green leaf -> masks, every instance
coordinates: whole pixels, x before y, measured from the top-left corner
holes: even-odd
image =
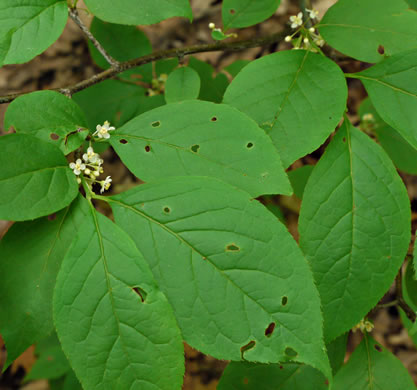
[[[417,322],[412,322],[407,316],[403,310],[399,310],[400,317],[402,322],[414,344],[417,345]],[[402,280],[403,281],[402,285],[402,289],[403,297],[406,303],[410,306],[413,311],[417,312],[417,305],[414,304],[415,298],[411,299],[409,295],[407,286],[406,285],[406,277],[409,276],[412,267],[410,262],[409,262],[405,273],[403,273]],[[414,249],[413,266],[415,266],[416,256],[416,249]],[[416,271],[413,269],[414,273]]]
[[[0,219],[19,221],[33,219],[50,214],[67,206],[76,196],[78,192],[78,186],[75,175],[70,169],[64,156],[58,148],[46,142],[27,134],[11,134],[0,137],[0,164],[2,168],[0,172]]]
[[[192,19],[192,11],[188,0],[152,0],[151,2],[148,0],[119,0],[115,2],[112,0],[85,0],[85,4],[94,15],[103,20],[109,22],[130,25],[147,25],[154,24],[166,19],[177,16],[186,17],[191,21]]]
[[[391,390],[395,389],[408,390],[415,390],[416,388],[412,379],[403,364],[392,354],[384,348],[371,337],[365,334],[363,340],[360,345],[356,348],[347,364],[342,367],[334,379],[333,390],[353,390],[351,389],[371,390],[375,389],[382,390]]]
[[[69,363],[63,352],[58,339],[55,333],[52,334],[38,343],[36,349],[36,355],[38,355],[35,363],[28,374],[25,378],[25,381],[40,379],[57,379],[64,375],[71,370]]]
[[[417,10],[417,0],[406,0],[409,5],[412,9]]]
[[[215,103],[219,103],[223,100],[223,95],[229,83],[226,74],[220,73],[214,76],[214,68],[209,64],[205,62],[200,61],[193,57],[191,57],[189,61],[189,67],[193,69],[198,73],[200,77],[201,85],[199,99],[204,100],[210,101]]]
[[[226,368],[216,390],[278,390],[328,390],[328,386],[325,379],[321,373],[315,369],[309,366],[296,364],[268,365],[262,364],[252,364],[244,362],[231,362]]]
[[[91,33],[97,39],[108,54],[118,61],[122,62],[134,59],[152,53],[152,47],[145,33],[133,26],[129,26],[104,22],[95,17],[92,21],[90,28]],[[136,81],[140,80],[150,82],[152,79],[152,64],[150,63],[125,71],[118,76]],[[89,49],[94,62],[103,69],[108,69],[110,66],[103,56],[89,40],[88,43]]]
[[[233,106],[252,117],[271,137],[280,154],[284,167],[288,167],[293,162],[299,158],[311,152],[321,145],[334,130],[341,118],[346,107],[347,91],[346,82],[343,74],[339,67],[332,61],[321,55],[302,50],[278,52],[261,58],[250,63],[240,72],[227,89],[224,98],[224,102]]]
[[[98,124],[103,124],[106,119],[114,126],[119,127],[134,117],[139,109],[144,98],[145,90],[139,86],[116,80],[107,80],[94,85],[77,93],[73,96],[73,100],[81,107],[87,119],[90,128],[95,129]]]
[[[325,153],[314,169],[305,189],[299,222],[300,245],[311,265],[321,298],[324,317],[324,332],[326,340],[330,341],[359,322],[378,301],[389,288],[407,252],[410,239],[410,205],[406,190],[391,161],[379,146],[345,120],[343,125],[327,148]]]
[[[225,31],[230,28],[241,28],[251,26],[261,22],[272,16],[275,12],[280,4],[280,0],[223,0],[222,9],[222,18]]]
[[[78,380],[73,371],[70,371],[63,377],[59,379],[55,380],[50,380],[49,382],[50,390],[83,390]]]
[[[288,172],[288,176],[295,195],[301,200],[303,196],[304,190],[308,180],[314,168],[314,165],[304,165],[304,166]]]
[[[63,261],[57,280],[53,300],[55,326],[64,351],[68,358],[77,376],[86,390],[95,389],[112,389],[116,390],[145,389],[175,390],[181,388],[184,366],[183,347],[181,337],[172,310],[163,294],[159,291],[147,265],[131,240],[122,230],[107,218],[98,213],[91,207],[91,215],[86,218]]]
[[[265,194],[291,194],[291,189],[281,163],[279,156],[270,140],[252,120],[237,110],[228,106],[193,100],[163,106],[138,116],[113,133],[110,139],[111,144],[126,166],[142,180],[147,181],[160,177],[198,175],[215,176],[249,192],[254,196]]]
[[[373,116],[373,121],[370,122],[362,122],[362,126],[375,133],[378,140],[381,145],[392,160],[398,169],[410,174],[417,174],[417,150],[410,145],[396,130],[384,122],[373,106],[371,101],[368,97],[360,104],[359,113],[363,121],[365,115],[370,114]]]
[[[333,375],[335,375],[343,365],[347,347],[348,337],[349,333],[347,332],[337,338],[327,345],[326,345],[330,363],[332,368]]]
[[[165,98],[168,104],[169,103],[177,102],[191,99],[195,99],[199,96],[200,90],[200,84],[201,84],[199,76],[197,72],[191,68],[187,67],[180,67],[171,73],[168,78],[166,82],[165,89]]]
[[[10,104],[6,112],[4,123],[6,129],[14,128],[17,133],[24,133],[31,134],[43,140],[59,146],[63,153],[67,154],[81,146],[88,132],[82,128],[87,127],[86,119],[79,106],[73,101],[60,93],[53,91],[37,91],[19,97]]]
[[[246,60],[238,60],[236,61],[224,68],[224,70],[230,74],[233,78],[247,65],[252,61]]]
[[[5,341],[8,354],[7,365],[14,360],[32,344],[42,339],[52,332],[53,328],[52,315],[52,298],[56,277],[62,261],[76,232],[86,213],[87,206],[84,198],[79,196],[75,202],[57,214],[31,221],[15,223],[9,230],[0,243],[0,300],[8,305],[0,305],[0,331]]]
[[[5,64],[12,64],[23,63],[29,61],[36,56],[40,54],[58,39],[65,27],[68,15],[67,5],[66,1],[56,0],[2,0],[0,6],[0,37],[2,37],[0,44],[0,65]]]
[[[409,262],[406,269],[403,280],[404,284],[404,288],[405,288],[407,292],[408,300],[412,302],[413,306],[417,306],[417,280],[415,276],[415,273],[414,268],[412,262]]]
[[[409,9],[408,4],[402,0],[379,0],[376,4],[375,0],[340,0],[329,9],[318,26],[321,34],[327,43],[344,54],[365,62],[375,63],[387,56],[412,48],[417,48],[417,13]]]
[[[219,359],[256,361],[261,362],[298,361],[317,367],[329,377],[330,369],[322,339],[322,323],[319,298],[308,265],[297,245],[285,227],[265,208],[246,193],[238,190],[218,180],[206,177],[175,177],[143,185],[109,199],[116,220],[131,236],[149,264],[159,284],[173,307],[185,341],[192,346]]]
[[[417,50],[413,50],[390,57],[366,70],[350,76],[360,79],[364,85],[375,108],[383,120],[389,125],[397,130],[413,147],[417,149],[417,83],[409,81],[415,80],[417,73]]]

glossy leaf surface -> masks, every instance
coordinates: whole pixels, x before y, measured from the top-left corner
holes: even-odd
[[[0,331],[5,341],[8,354],[8,365],[31,345],[45,337],[53,331],[52,312],[52,298],[56,277],[63,259],[85,215],[87,206],[84,199],[80,196],[73,204],[56,214],[31,221],[15,223],[9,230],[0,243],[0,299],[9,304],[0,306]]]
[[[251,117],[266,131],[279,151],[284,167],[288,167],[291,163],[320,146],[335,128],[342,116],[346,105],[347,91],[345,79],[341,70],[334,62],[320,55],[301,50],[279,52],[258,59],[245,66],[232,82],[226,91],[224,98],[224,102],[237,108]]]
[[[378,301],[389,288],[407,252],[410,238],[410,206],[406,190],[392,163],[380,147],[367,136],[353,127],[347,120],[336,135],[312,173],[305,189],[299,220],[300,245],[312,267],[321,298],[324,317],[325,338],[329,342],[359,322]]]
[[[0,172],[0,219],[19,221],[33,219],[50,214],[67,206],[76,196],[78,192],[78,185],[75,176],[61,151],[56,147],[33,136],[25,134],[11,134],[0,137],[0,164],[2,168]]]
[[[377,112],[386,123],[396,129],[413,147],[417,149],[417,83],[413,82],[417,76],[417,50],[412,50],[390,57],[368,69],[353,75],[362,81]],[[417,16],[417,12],[413,11]]]
[[[165,297],[158,289],[147,265],[131,240],[124,232],[106,217],[91,210],[92,215],[86,218],[64,260],[57,278],[54,296],[54,321],[63,349],[85,390],[98,389],[131,390],[135,389],[154,390],[176,390],[181,388],[184,366],[183,347],[180,333],[170,307]]]
[[[280,0],[224,0],[222,4],[222,17],[224,30],[231,28],[238,28],[247,27],[259,23],[272,16],[275,12],[280,4]]]
[[[36,56],[40,54],[58,39],[65,27],[68,15],[67,2],[60,0],[2,0],[0,4],[0,66],[3,64],[14,64],[23,63],[29,61]]]
[[[326,42],[342,53],[365,62],[375,63],[390,55],[413,48],[417,48],[417,13],[409,8],[408,4],[403,0],[380,0],[376,3],[372,0],[340,0],[328,10],[319,25],[319,30]]]
[[[393,355],[373,339],[371,336],[365,335],[363,340],[360,345],[356,348],[348,362],[338,373],[334,379],[333,390],[375,390],[390,390],[394,389],[409,390],[415,390],[415,386],[413,381],[403,364]]]
[[[112,0],[85,0],[85,3],[93,15],[107,22],[130,25],[148,25],[157,23],[165,19],[177,16],[182,16],[192,20],[192,11],[190,5],[189,0],[152,0],[151,2],[147,0],[119,0],[115,2]]]
[[[140,186],[110,199],[116,221],[129,233],[149,264],[162,290],[166,295],[173,308],[185,341],[195,348],[220,359],[274,362],[293,360],[310,364],[318,368],[329,376],[330,368],[322,341],[320,304],[309,268],[297,245],[285,228],[270,212],[246,193],[217,180],[206,177],[184,177],[166,179]]]
[[[6,112],[4,126],[7,129],[13,128],[18,133],[24,133],[31,134],[40,139],[59,146],[63,153],[67,154],[81,146],[88,133],[86,119],[80,108],[74,101],[59,93],[54,91],[39,91],[23,95],[19,97],[11,103]]]
[[[165,89],[165,98],[168,104],[169,103],[177,102],[185,100],[196,99],[199,95],[201,82],[198,73],[190,67],[181,67],[172,72],[169,76],[166,82]]]
[[[255,196],[274,193],[291,194],[290,186],[275,148],[269,139],[253,120],[231,107],[207,102],[192,100],[163,106],[138,116],[113,133],[110,142],[114,149],[128,168],[142,180],[148,181],[159,177],[197,175],[214,176],[245,190]]]

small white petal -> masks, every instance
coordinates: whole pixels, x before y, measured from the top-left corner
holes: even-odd
[[[74,174],[76,175],[80,175],[81,171],[78,169],[74,169]]]
[[[110,138],[110,134],[109,133],[105,133],[103,136],[103,138],[108,139]]]
[[[82,160],[81,159],[77,159],[76,162],[76,164],[80,165],[81,163],[82,165]]]
[[[69,165],[70,168],[73,169],[75,168],[76,164],[73,162],[72,161]]]

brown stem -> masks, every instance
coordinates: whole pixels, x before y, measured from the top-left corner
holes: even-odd
[[[79,17],[78,12],[76,8],[69,8],[69,15],[71,18],[80,28],[97,49],[111,66],[116,69],[119,67],[120,63],[116,60],[109,54],[106,51],[102,46],[92,34]]]
[[[53,89],[69,97],[78,92],[88,87],[105,80],[111,78],[124,71],[132,68],[163,59],[176,57],[180,58],[186,55],[205,52],[222,51],[238,51],[246,49],[268,45],[281,41],[287,35],[287,31],[268,36],[253,39],[228,42],[223,41],[210,44],[196,45],[188,47],[163,50],[128,61],[119,63],[117,67],[112,67],[73,85],[62,88]],[[7,103],[26,93],[15,93],[0,97],[0,104]]]
[[[414,312],[412,308],[407,304],[403,297],[402,282],[402,269],[400,269],[396,277],[395,283],[396,285],[396,294],[398,306],[401,307],[409,319],[414,323],[416,320],[416,312]]]

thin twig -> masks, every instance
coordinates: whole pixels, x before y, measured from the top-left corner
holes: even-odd
[[[78,12],[76,8],[69,8],[69,14],[71,18],[80,28],[97,49],[111,66],[117,70],[120,65],[120,63],[116,60],[109,54],[106,51],[85,25],[80,18]]]
[[[403,297],[402,284],[402,269],[400,269],[397,275],[395,280],[396,288],[396,295],[399,308],[400,307],[401,307],[407,316],[413,323],[416,321],[416,317],[417,317],[416,313],[406,302]]]
[[[182,56],[205,52],[224,51],[238,51],[250,48],[259,47],[272,44],[281,41],[287,35],[287,31],[275,34],[269,36],[252,39],[229,42],[222,41],[211,44],[196,45],[188,47],[171,49],[159,51],[131,60],[125,62],[121,62],[117,68],[112,67],[89,78],[75,84],[62,88],[51,89],[70,97],[74,94],[104,80],[111,78],[124,71],[129,69],[166,58],[181,58]],[[0,97],[0,104],[8,103],[25,93],[15,93]]]

